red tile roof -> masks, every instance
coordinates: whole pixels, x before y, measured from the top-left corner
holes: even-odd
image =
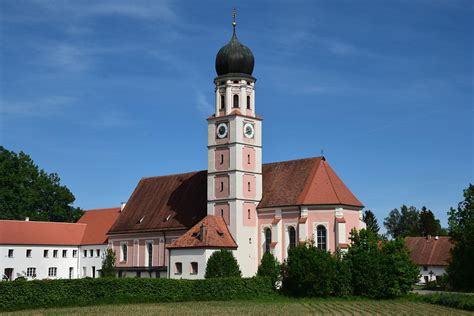
[[[120,213],[120,206],[115,208],[99,209],[85,211],[84,215],[79,219],[78,223],[87,224],[85,232],[81,242],[82,245],[92,245],[103,244],[107,242],[107,235],[108,231],[114,223],[118,217]]]
[[[0,244],[25,245],[80,245],[86,228],[85,224],[55,222],[24,221],[8,220],[0,220]]]
[[[346,223],[345,218],[343,217],[341,218],[337,218],[334,220],[338,223]]]
[[[207,214],[207,171],[199,171],[188,173],[146,178],[142,179],[138,184],[126,205],[115,223],[108,233],[155,231],[188,229],[193,226]]]
[[[181,248],[229,248],[236,249],[237,245],[232,237],[224,220],[221,216],[208,215],[195,225],[179,238],[166,247],[170,249]],[[201,234],[201,224],[205,228],[204,237]]]
[[[109,232],[111,234],[189,229],[207,215],[207,170],[195,172],[147,178],[141,180],[115,223]],[[326,205],[330,204],[363,207],[362,203],[355,197],[338,177],[326,161],[321,157],[265,164],[262,169],[263,177],[263,197],[257,208],[305,205]]]
[[[265,208],[281,206],[306,205],[326,205],[330,204],[363,207],[362,203],[354,196],[336,174],[323,157],[318,157],[267,164],[263,164],[263,196],[258,208]]]
[[[434,236],[430,238],[422,237],[405,237],[405,243],[407,247],[410,251],[410,255],[413,262],[418,265],[447,266],[450,255],[450,251],[453,246],[452,242],[449,239],[449,237],[440,237],[437,241]]]
[[[86,211],[85,213],[77,223],[50,222],[30,221],[0,220],[0,244],[25,245],[78,245],[103,244],[107,242],[107,238],[106,234],[118,215],[120,208],[112,208],[108,209]]]

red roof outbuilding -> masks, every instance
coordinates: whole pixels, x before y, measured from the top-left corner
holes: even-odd
[[[406,247],[410,250],[410,256],[413,262],[418,265],[437,266],[447,266],[453,244],[448,237],[442,236],[444,237],[430,237],[432,238],[424,237],[405,237],[405,243]]]

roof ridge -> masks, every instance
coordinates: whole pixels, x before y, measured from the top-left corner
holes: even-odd
[[[98,211],[113,210],[120,209],[120,206],[115,206],[117,207],[100,208],[93,209],[83,210],[86,212]]]
[[[77,223],[63,222],[45,221],[37,221],[31,220],[27,221],[23,220],[0,220],[0,222],[11,222],[28,223],[32,223],[51,224],[58,224],[77,225],[86,225],[88,224],[81,223],[75,222]]]
[[[318,159],[325,160],[324,156],[316,156],[314,157],[300,158],[288,160],[283,161],[279,161],[266,163],[262,163],[262,165],[267,165],[283,163],[290,162],[300,161],[307,160],[313,160]]]
[[[327,172],[327,167],[325,163],[323,163],[324,169],[325,172],[327,176],[333,190],[339,203],[342,203],[340,198],[339,195],[338,195],[331,178],[329,175],[328,170]]]
[[[140,181],[145,180],[152,179],[169,177],[176,176],[192,174],[203,172],[207,172],[209,170],[205,169],[203,170],[192,171],[181,173],[175,173],[171,174],[154,176],[144,177],[141,178]]]

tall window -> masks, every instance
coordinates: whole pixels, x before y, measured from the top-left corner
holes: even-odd
[[[225,95],[221,95],[220,104],[220,110],[225,110]]]
[[[291,249],[295,247],[296,245],[296,231],[294,227],[292,226],[291,225],[288,229],[289,245],[289,249]]]
[[[73,250],[73,257],[76,258],[77,256],[77,250]]]
[[[65,258],[67,257],[67,250],[62,250],[62,257]]]
[[[53,257],[56,258],[58,257],[58,250],[53,250]]]
[[[146,243],[147,249],[147,261],[148,267],[152,267],[153,249],[153,244],[152,242],[148,242]]]
[[[31,258],[32,249],[31,251],[31,249],[27,249],[26,252],[26,257]]]
[[[196,275],[198,272],[198,263],[196,262],[191,262],[191,272],[190,274]]]
[[[251,158],[250,154],[246,155],[249,157],[247,157],[248,159],[248,164],[251,164]]]
[[[238,108],[239,106],[239,97],[236,93],[233,97],[233,106],[234,108]]]
[[[220,192],[223,192],[224,190],[224,183],[222,182],[220,182]]]
[[[100,249],[96,249],[96,257],[100,257],[100,251],[101,253]]]
[[[92,249],[89,250],[90,256],[91,257],[95,256],[94,255],[94,250]]]
[[[248,192],[252,191],[251,190],[251,184],[252,183],[248,182]]]
[[[264,232],[265,234],[265,252],[270,252],[271,246],[271,236],[272,238],[271,229],[269,228],[265,228]]]
[[[222,165],[224,162],[224,156],[222,153],[220,156],[220,164]]]
[[[320,249],[327,250],[327,231],[324,225],[318,225],[317,228],[317,247]]]
[[[251,211],[252,210],[248,209],[248,219],[251,219]]]
[[[72,279],[73,277],[74,271],[74,267],[69,267],[69,279]]]
[[[251,109],[250,100],[250,96],[247,96],[247,109]]]
[[[180,262],[176,262],[175,265],[175,275],[181,275],[182,273],[182,263]]]
[[[128,245],[126,243],[122,243],[121,246],[121,261],[127,261],[128,253]]]
[[[83,250],[83,257],[87,257],[87,250]]]
[[[13,258],[14,250],[15,249],[9,249],[8,252],[8,256],[9,258]]]

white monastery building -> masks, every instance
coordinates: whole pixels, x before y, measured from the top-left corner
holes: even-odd
[[[24,277],[29,280],[36,279],[71,279],[83,277],[98,277],[101,269],[104,252],[107,247],[107,232],[118,216],[120,208],[113,208],[109,209],[91,210],[85,213],[77,223],[44,222],[0,220],[0,271],[4,280],[13,280],[19,277]]]

